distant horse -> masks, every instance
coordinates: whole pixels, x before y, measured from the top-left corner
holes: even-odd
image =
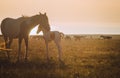
[[[72,39],[71,36],[66,35],[65,38],[65,40],[71,40]]]
[[[54,41],[58,49],[59,55],[59,61],[62,62],[61,55],[62,57],[62,53],[61,42],[61,38],[63,35],[61,32],[57,31],[46,31],[43,27],[39,26],[37,31],[37,35],[41,30],[43,33],[43,37],[45,41],[47,51],[46,49],[47,59],[48,61],[49,59],[48,46],[48,42],[53,41]]]
[[[112,39],[112,37],[111,36],[107,36],[101,35],[100,37],[103,39]]]
[[[21,17],[16,19],[10,18],[6,18],[2,21],[1,26],[1,31],[3,35],[5,42],[5,44],[6,48],[10,48],[11,44],[13,40],[13,39],[18,38],[19,47],[18,52],[18,62],[20,58],[21,48],[21,44],[23,39],[25,40],[26,50],[25,60],[27,60],[28,45],[28,37],[31,30],[33,28],[37,25],[39,24],[45,28],[46,30],[50,30],[50,28],[47,15],[45,14],[47,13],[43,14],[40,13],[40,14],[29,17]],[[7,52],[8,57],[9,59],[9,52]]]
[[[86,36],[75,35],[73,36],[75,41],[79,40],[79,41],[85,37]]]

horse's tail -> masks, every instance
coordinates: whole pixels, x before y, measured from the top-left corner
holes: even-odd
[[[3,27],[4,24],[2,20],[0,26],[1,33],[2,35],[2,31],[4,26]]]
[[[2,34],[5,32],[4,28],[5,30],[5,25],[7,18],[3,19],[0,26]]]

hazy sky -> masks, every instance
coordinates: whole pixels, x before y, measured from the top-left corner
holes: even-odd
[[[23,15],[31,16],[36,14],[40,12],[44,13],[45,12],[47,13],[50,23],[52,30],[57,30],[61,31],[65,33],[81,34],[91,34],[95,33],[97,34],[101,33],[114,34],[120,34],[120,0],[0,0],[0,21],[7,17],[17,18]],[[32,33],[35,33],[36,28],[32,30]]]

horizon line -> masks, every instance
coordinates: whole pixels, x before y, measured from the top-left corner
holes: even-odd
[[[72,33],[68,34],[68,33],[64,35],[120,35],[120,34],[116,34],[106,33],[92,33],[86,34],[88,33],[84,34],[86,33],[80,34],[70,34]],[[32,34],[28,36],[42,35],[44,34]],[[0,34],[1,37],[3,35],[1,34]]]

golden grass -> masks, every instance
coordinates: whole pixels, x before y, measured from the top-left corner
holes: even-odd
[[[22,58],[21,62],[18,63],[16,62],[17,58],[18,45],[17,40],[14,41],[11,47],[14,50],[10,53],[11,57],[11,58],[9,62],[5,60],[6,58],[3,54],[1,58],[4,56],[4,57],[5,58],[0,60],[1,72],[0,77],[5,78],[14,78],[12,77],[19,78],[119,78],[120,76],[120,39],[101,40],[99,39],[81,39],[80,41],[68,40],[62,40],[62,45],[63,57],[62,57],[65,64],[66,65],[61,66],[58,60],[58,53],[57,48],[53,42],[52,41],[49,45],[49,54],[51,58],[49,63],[48,64],[46,60],[45,45],[43,40],[39,40],[31,39],[29,41],[29,58],[28,62],[24,62],[25,49],[24,42],[22,45]],[[1,42],[3,41],[2,39]]]

